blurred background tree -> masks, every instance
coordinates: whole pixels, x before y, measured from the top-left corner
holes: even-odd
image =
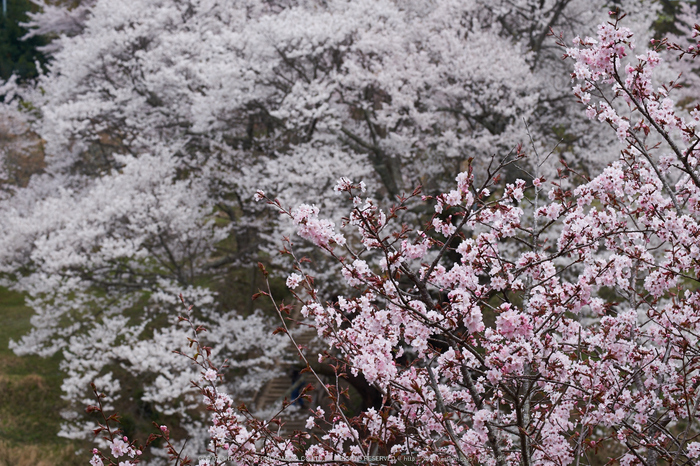
[[[666,37],[670,34],[677,35],[681,32],[678,27],[679,20],[683,21],[679,16],[682,10],[684,4],[690,5],[698,12],[700,12],[700,0],[660,0],[661,9],[659,13],[658,18],[653,25],[655,32],[655,38],[660,39]],[[692,27],[691,23],[689,26]]]
[[[29,19],[27,13],[35,10],[36,6],[28,0],[6,0],[6,10],[4,14],[0,13],[0,78],[5,81],[14,73],[18,75],[20,81],[37,77],[36,61],[43,65],[46,61],[45,56],[36,49],[46,44],[46,39],[40,36],[35,36],[22,40],[28,31],[21,25]]]

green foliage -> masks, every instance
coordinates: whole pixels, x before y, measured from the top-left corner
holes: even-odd
[[[18,75],[21,80],[31,79],[37,76],[35,61],[44,64],[47,60],[36,48],[46,44],[46,39],[37,36],[26,40],[20,40],[27,34],[27,30],[19,24],[28,21],[27,13],[34,7],[28,0],[7,0],[7,6],[6,17],[0,12],[0,78],[6,80],[14,73]]]
[[[681,3],[689,3],[695,5],[696,8],[700,8],[700,0],[660,0],[661,8],[658,19],[654,22],[653,27],[657,39],[661,39],[664,38],[670,34],[678,34],[678,29],[676,24],[677,20],[677,15],[680,10]]]

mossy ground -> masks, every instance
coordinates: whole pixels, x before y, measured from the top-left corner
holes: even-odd
[[[62,375],[59,368],[60,354],[50,358],[43,358],[36,356],[17,356],[8,346],[10,339],[17,340],[31,329],[30,319],[32,311],[24,305],[24,297],[20,294],[0,287],[0,405],[0,466],[16,466],[31,465],[38,466],[87,464],[87,445],[80,445],[57,436],[61,421],[60,413],[64,403],[60,396]],[[77,454],[82,448],[83,454]]]

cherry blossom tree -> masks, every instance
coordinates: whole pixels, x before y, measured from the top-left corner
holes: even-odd
[[[676,99],[680,105],[690,110],[697,102],[697,97],[691,90],[698,85],[698,69],[697,65],[692,58],[693,53],[680,55],[678,54],[668,56],[668,60],[671,69],[674,74],[671,78],[675,78],[679,86],[678,94]],[[697,46],[697,36],[694,26],[700,22],[700,16],[697,8],[697,4],[692,6],[686,3],[681,3],[675,16],[674,26],[678,33],[669,35],[668,40],[672,43],[685,50],[694,50]]]
[[[162,412],[180,416],[193,437],[202,433],[199,391],[188,384],[199,372],[180,357],[162,357],[174,348],[186,352],[186,329],[172,326],[181,294],[198,314],[192,317],[210,330],[201,344],[214,348],[210,360],[219,375],[237,375],[219,388],[244,401],[274,375],[274,361],[284,357],[285,338],[266,336],[276,325],[262,314],[233,309],[217,292],[230,270],[267,258],[294,229],[251,200],[256,188],[275,194],[282,206],[323,199],[321,205],[288,212],[322,251],[332,249],[341,237],[324,236],[332,224],[341,225],[344,209],[373,210],[421,184],[427,196],[446,191],[437,225],[424,229],[426,237],[401,236],[414,261],[439,259],[434,268],[460,258],[453,241],[439,254],[437,230],[451,235],[448,208],[476,178],[480,191],[471,193],[485,217],[466,215],[478,224],[490,225],[492,206],[508,206],[495,172],[499,172],[516,193],[542,191],[530,185],[551,171],[544,147],[556,146],[556,121],[576,121],[565,132],[574,136],[575,153],[596,153],[616,135],[601,136],[573,115],[572,99],[559,101],[569,87],[567,73],[552,71],[562,66],[547,37],[550,27],[591,28],[605,2],[535,1],[306,2],[134,0],[85,2],[59,16],[53,3],[31,19],[37,33],[56,33],[49,70],[32,89],[3,86],[5,96],[32,110],[33,128],[45,142],[44,170],[1,202],[0,261],[6,284],[25,292],[34,312],[32,332],[12,344],[17,353],[64,354],[64,395],[77,409],[68,413],[63,436],[86,436],[96,424],[76,413],[90,395],[86,385],[92,381],[114,401],[128,384],[141,383],[144,400]],[[348,247],[374,247],[368,259],[328,260],[305,244],[294,245],[295,255],[313,255],[317,265],[313,287],[306,275],[300,275],[319,306],[332,297],[328,290],[359,286],[378,270],[395,267],[388,242],[384,257],[362,229],[348,238]],[[532,214],[543,205],[537,193],[533,209],[511,206],[510,226],[524,216],[532,225],[529,240],[519,235],[498,247],[516,264],[526,242],[540,252],[542,238],[559,236],[556,206],[546,221]],[[373,202],[325,194],[340,176],[366,181]],[[425,205],[409,196],[392,221],[416,224],[425,218]],[[514,156],[513,147],[532,139],[533,163]],[[403,358],[408,362],[436,354],[417,343]],[[347,369],[388,397],[379,377]],[[406,345],[430,334],[414,323]],[[434,277],[427,292],[439,304],[440,277]],[[446,182],[466,169],[458,190]],[[515,293],[521,301],[532,292],[530,283]],[[338,313],[341,327],[356,320]],[[566,253],[549,260],[559,268]],[[640,25],[649,23],[649,15],[638,15]],[[329,220],[317,220],[320,206]],[[613,144],[599,160],[617,151]],[[407,287],[408,274],[395,283]],[[638,1],[624,4],[639,11]],[[393,295],[381,296],[389,307]]]
[[[53,40],[62,35],[69,36],[75,36],[82,32],[91,9],[96,3],[92,0],[82,0],[67,2],[47,2],[39,0],[29,0],[36,6],[36,11],[27,13],[29,19],[24,25],[29,31],[26,38],[42,36],[50,40],[49,44],[43,46],[42,51],[49,53],[55,53],[60,47],[61,41]]]
[[[525,156],[520,151],[497,158],[480,176],[471,167],[457,176],[452,190],[421,200],[434,206],[433,218],[420,228],[407,223],[407,205],[422,194],[416,190],[385,211],[366,191],[366,186],[341,177],[334,189],[354,205],[341,226],[321,216],[321,208],[306,203],[290,210],[261,191],[256,195],[296,225],[298,235],[339,263],[350,292],[329,302],[321,298],[303,260],[295,257],[296,238],[284,250],[294,261],[296,270],[286,282],[303,305],[302,313],[328,347],[318,358],[331,362],[339,379],[361,375],[382,394],[381,402],[351,417],[341,385],[322,380],[314,368],[314,357],[299,346],[299,356],[331,401],[330,411],[313,407],[305,431],[281,437],[278,419],[257,419],[227,393],[219,366],[209,359],[199,337],[202,330],[187,316],[200,376],[196,383],[211,414],[211,456],[199,460],[199,465],[218,465],[231,458],[239,464],[319,464],[376,463],[536,465],[597,464],[596,452],[602,448],[610,465],[696,464],[700,455],[698,337],[698,226],[700,183],[697,173],[700,109],[685,113],[674,106],[672,85],[657,81],[661,43],[642,50],[620,15],[599,27],[596,37],[576,37],[566,53],[573,61],[574,94],[585,107],[587,116],[609,126],[625,147],[618,160],[591,179],[564,168],[556,179],[505,180],[498,175]],[[133,448],[122,438],[110,440],[114,459]],[[92,464],[115,463],[97,450]],[[671,48],[696,57],[699,51],[673,44]],[[170,448],[174,464],[184,464],[176,449]],[[163,425],[159,435],[168,438],[169,430]],[[279,306],[280,318],[289,309]]]

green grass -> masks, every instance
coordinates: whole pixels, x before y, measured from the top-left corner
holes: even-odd
[[[61,358],[60,353],[48,359],[35,356],[17,356],[8,346],[10,339],[17,340],[31,329],[30,318],[33,311],[24,305],[24,297],[18,293],[0,287],[0,314],[2,325],[0,325],[0,466],[7,464],[22,464],[26,461],[35,464],[86,464],[85,454],[81,459],[73,453],[79,445],[57,436],[61,422],[60,412],[65,405],[60,397],[62,376],[59,366]]]

